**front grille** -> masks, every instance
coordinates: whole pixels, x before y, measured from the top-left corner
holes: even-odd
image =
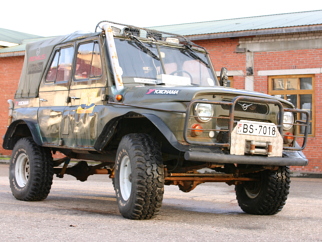
[[[235,111],[242,112],[255,113],[262,114],[266,114],[269,112],[269,108],[267,104],[256,103],[248,102],[237,102],[237,104],[235,106]],[[225,110],[230,110],[231,105],[223,104],[220,106]]]

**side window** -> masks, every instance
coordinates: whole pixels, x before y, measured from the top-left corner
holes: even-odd
[[[75,70],[75,80],[79,80],[91,78],[100,77],[102,74],[101,59],[99,46],[97,42],[90,42],[92,43],[87,43],[79,45],[77,53],[76,65]]]
[[[56,50],[55,55],[50,68],[46,76],[46,82],[57,82],[55,83],[64,82],[68,82],[71,76],[72,68],[71,70],[72,65],[74,52],[74,48],[72,47],[68,47],[66,48],[62,48],[58,50]]]
[[[55,82],[56,80],[58,68],[58,61],[60,52],[58,51],[56,51],[53,61],[49,70],[46,76],[46,82]]]

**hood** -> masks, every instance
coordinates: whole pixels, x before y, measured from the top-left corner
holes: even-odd
[[[221,86],[215,87],[176,87],[152,86],[148,87],[137,87],[125,88],[123,95],[125,104],[145,104],[150,103],[173,102],[189,102],[197,96],[207,95],[211,94],[216,95],[222,94],[226,95],[241,96],[247,96],[263,98],[278,100],[290,106],[294,106],[290,102],[267,94],[237,89],[220,87]]]

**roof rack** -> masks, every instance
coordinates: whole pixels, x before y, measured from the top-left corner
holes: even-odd
[[[98,32],[98,28],[102,29],[101,24],[106,23],[119,26],[123,26],[123,29],[118,28],[115,26],[111,26],[112,28],[119,29],[119,33],[121,33],[125,34],[130,32],[132,35],[137,36],[139,37],[141,33],[140,34],[140,30],[142,30],[146,32],[146,38],[154,38],[156,41],[161,40],[163,35],[167,35],[167,37],[178,38],[186,45],[195,46],[205,50],[205,48],[196,44],[191,41],[186,37],[182,35],[158,30],[141,27],[137,27],[137,26],[119,23],[106,20],[102,20],[97,24],[95,28],[95,32]]]

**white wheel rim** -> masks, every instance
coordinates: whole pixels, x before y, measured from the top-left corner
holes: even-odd
[[[16,161],[15,170],[15,177],[17,184],[21,187],[25,187],[29,179],[30,173],[30,165],[28,157],[26,154],[20,154],[17,159]]]
[[[244,189],[246,193],[249,198],[254,199],[258,196],[260,192],[262,187],[262,183],[260,182],[252,186],[244,187]]]
[[[131,193],[132,185],[132,181],[131,183],[132,178],[131,175],[132,171],[131,168],[130,159],[128,156],[124,156],[122,159],[120,166],[120,176],[119,180],[120,184],[120,189],[122,197],[126,202],[129,198]]]
[[[245,191],[248,197],[252,199],[256,198],[257,197],[259,193],[255,193],[246,189],[245,190]]]

